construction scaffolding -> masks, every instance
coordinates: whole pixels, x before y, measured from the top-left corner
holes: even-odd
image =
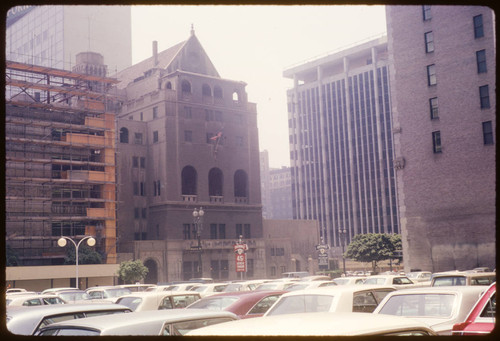
[[[110,264],[116,263],[116,175],[115,147],[116,139],[114,115],[106,110],[109,99],[107,89],[118,82],[114,79],[105,77],[97,73],[87,74],[7,61],[6,70],[5,154],[6,158],[6,246],[17,265],[57,265],[63,263],[67,251],[57,246],[57,240],[62,236],[80,239],[85,235],[94,235],[97,241],[96,249],[103,257],[104,262]]]

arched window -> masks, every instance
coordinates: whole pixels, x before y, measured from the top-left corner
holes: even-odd
[[[182,179],[182,195],[196,195],[197,193],[197,173],[195,169],[191,166],[185,166],[182,171],[181,175]]]
[[[233,100],[234,101],[238,102],[239,100],[239,95],[238,91],[234,90],[236,91],[234,91],[232,96]]]
[[[237,170],[234,175],[234,196],[237,197],[248,197],[248,178],[246,172],[242,170]]]
[[[217,98],[223,98],[223,95],[221,87],[216,85],[215,87],[214,85],[214,97]]]
[[[166,89],[172,89],[172,85],[170,81],[169,80],[166,84]]]
[[[209,196],[223,196],[223,175],[222,171],[218,168],[212,168],[209,172],[208,178],[209,182]]]
[[[129,132],[127,128],[124,127],[120,129],[120,143],[129,143]]]
[[[207,84],[203,84],[202,87],[202,94],[203,96],[207,96],[211,97],[212,95],[212,91],[209,85]]]
[[[181,84],[181,89],[183,93],[191,93],[191,85],[189,81],[185,80],[183,80]]]

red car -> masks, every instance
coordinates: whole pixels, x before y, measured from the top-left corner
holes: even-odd
[[[493,283],[482,295],[469,314],[469,315],[464,322],[455,324],[452,330],[452,335],[475,335],[488,334],[494,329],[495,325],[496,299],[496,283]]]
[[[192,308],[199,309],[222,310],[232,312],[237,315],[242,319],[262,316],[274,303],[285,291],[250,291],[226,292],[209,296],[201,299],[193,303],[185,308],[188,309]]]

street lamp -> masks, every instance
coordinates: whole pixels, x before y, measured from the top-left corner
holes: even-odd
[[[345,239],[347,231],[344,229],[339,229],[338,231],[340,240],[341,242],[342,250],[343,268],[343,272],[345,276],[346,274],[346,269],[344,252],[346,251],[344,250],[345,244]]]
[[[198,243],[197,249],[198,255],[198,272],[200,277],[203,277],[202,268],[202,257],[201,234],[203,226],[203,217],[205,212],[204,211],[202,207],[198,208],[194,208],[193,213],[192,211],[193,218],[193,222],[195,226],[196,230],[196,234]]]
[[[71,241],[74,245],[75,246],[76,270],[76,287],[78,290],[79,286],[79,274],[78,270],[79,262],[79,247],[81,243],[85,240],[87,240],[87,245],[91,246],[91,247],[95,245],[96,244],[96,240],[91,236],[87,236],[81,239],[77,244],[74,240],[70,238],[65,236],[61,236],[61,238],[59,238],[57,242],[58,246],[63,247],[67,246],[67,240]]]

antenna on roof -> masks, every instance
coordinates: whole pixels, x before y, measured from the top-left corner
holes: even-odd
[[[194,26],[195,25],[191,24],[191,35],[194,35],[195,31],[194,30]]]

